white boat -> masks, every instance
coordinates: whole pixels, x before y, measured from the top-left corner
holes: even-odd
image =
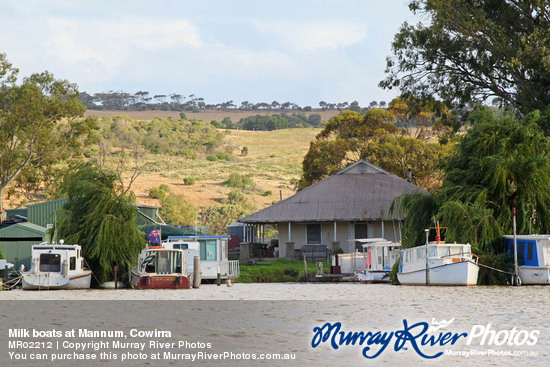
[[[433,285],[456,286],[472,286],[477,284],[479,268],[477,264],[478,257],[471,252],[471,244],[466,244],[446,243],[440,240],[439,227],[437,227],[437,232],[436,241],[430,242],[426,241],[426,245],[407,249],[401,250],[401,259],[397,276],[400,284],[405,285]]]
[[[237,278],[240,272],[238,260],[228,260],[228,243],[229,237],[225,236],[212,236],[168,236],[167,240],[162,242],[161,247],[169,249],[180,249],[184,251],[187,272],[192,274],[194,264],[193,260],[195,256],[199,256],[200,260],[200,267],[201,279],[211,281],[216,280],[219,273],[222,280],[233,279]]]
[[[550,235],[516,235],[517,245],[517,250],[518,274],[522,284],[529,285],[546,285],[550,284]],[[514,246],[514,235],[504,235],[505,249],[513,256]]]
[[[51,244],[46,242],[32,246],[32,252],[31,267],[30,271],[22,273],[22,283],[23,289],[37,289],[41,290],[56,289],[85,289],[90,287],[92,271],[85,268],[84,260],[81,254],[81,246],[77,245],[65,245],[61,240],[59,244]]]
[[[361,243],[366,260],[364,266],[356,274],[358,281],[363,284],[378,283],[385,283],[389,282],[389,278],[392,267],[399,258],[400,254],[399,250],[401,245],[399,242],[395,242],[389,241],[383,238],[369,238],[365,239],[356,239],[353,241]]]

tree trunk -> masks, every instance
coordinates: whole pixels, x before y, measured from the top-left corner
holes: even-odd
[[[2,221],[4,217],[3,200],[3,193],[4,187],[2,186],[0,186],[0,222]]]

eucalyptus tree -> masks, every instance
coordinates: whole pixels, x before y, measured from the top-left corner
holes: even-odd
[[[17,83],[18,69],[8,62],[5,54],[0,54],[0,215],[3,215],[3,191],[28,169],[43,176],[51,172],[51,167],[64,160],[79,154],[83,148],[98,139],[94,132],[98,129],[97,120],[93,117],[82,119],[85,109],[84,105],[78,100],[79,93],[76,85],[64,80],[57,80],[48,72],[36,73],[24,79],[21,84]]]
[[[414,25],[404,23],[394,38],[392,45],[393,56],[387,58],[386,79],[380,82],[380,86],[387,88],[399,88],[404,95],[410,93],[420,97],[439,96],[451,105],[461,106],[474,102],[484,102],[496,97],[505,104],[526,114],[535,109],[545,113],[550,106],[550,2],[537,0],[410,0],[409,7],[412,12],[421,16],[425,22]],[[545,114],[539,122],[548,134],[550,119]]]
[[[438,180],[438,171],[435,164],[438,159],[449,153],[449,146],[413,137],[409,137],[406,131],[397,127],[396,123],[402,119],[401,115],[407,115],[407,104],[403,102],[388,109],[371,108],[363,115],[355,111],[347,110],[333,117],[311,143],[302,163],[302,175],[299,186],[304,188],[333,174],[359,159],[364,159],[402,178],[406,177],[408,167],[413,167],[414,173],[414,183],[424,188],[428,188]],[[409,118],[415,117],[409,114]]]

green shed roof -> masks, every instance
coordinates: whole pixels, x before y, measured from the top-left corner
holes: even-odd
[[[46,234],[47,230],[46,228],[29,222],[20,222],[22,223],[17,223],[4,228],[0,229],[0,238],[19,238],[38,237],[42,237]]]

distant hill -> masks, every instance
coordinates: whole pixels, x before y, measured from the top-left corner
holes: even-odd
[[[313,109],[310,112],[290,110],[252,110],[248,111],[235,109],[227,110],[211,110],[196,112],[184,112],[187,118],[209,122],[213,120],[221,121],[226,117],[230,117],[233,122],[238,122],[240,119],[256,115],[269,115],[285,113],[291,114],[294,113],[302,113],[308,116],[315,113],[320,114],[323,121],[327,121],[332,117],[340,113],[338,110],[328,110],[324,111],[320,109]],[[149,110],[145,111],[120,111],[88,110],[84,116],[94,115],[98,117],[112,117],[122,115],[126,115],[137,120],[150,120],[156,117],[163,118],[171,117],[175,119],[180,119],[180,113],[176,111]]]

